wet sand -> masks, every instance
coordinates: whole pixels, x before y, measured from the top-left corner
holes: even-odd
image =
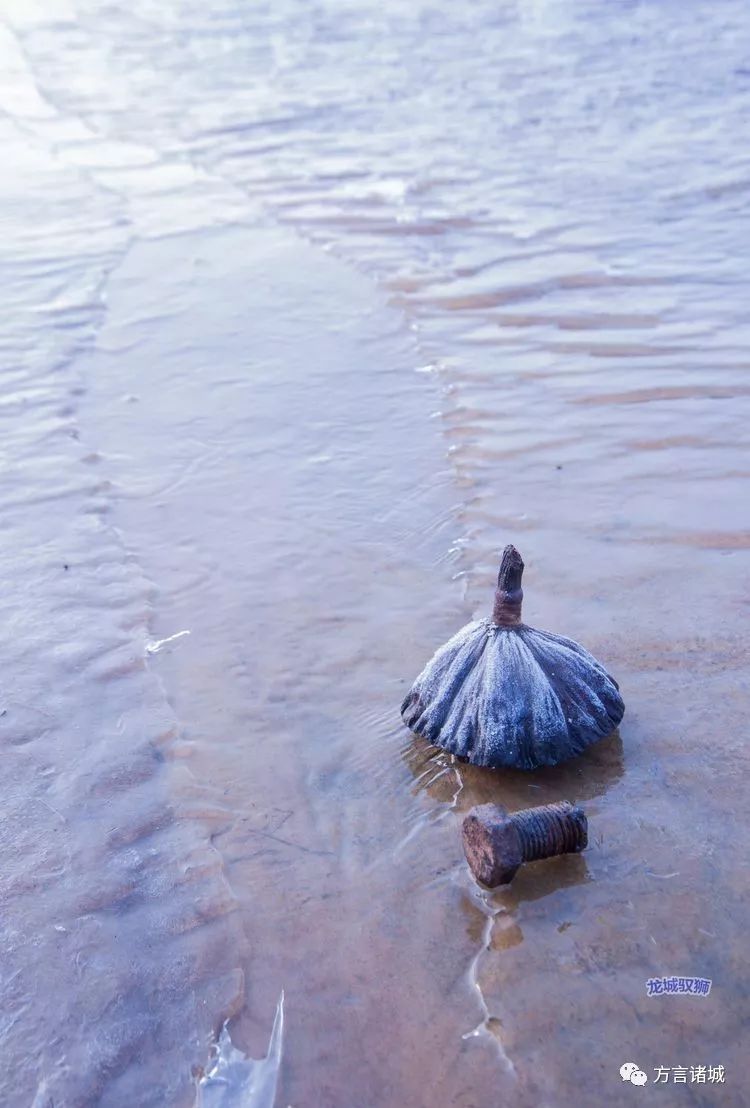
[[[231,230],[152,244],[133,251],[110,286],[108,319],[88,364],[84,427],[96,431],[116,460],[117,524],[140,541],[132,552],[151,580],[168,583],[154,600],[157,638],[190,630],[153,659],[184,728],[175,748],[204,789],[213,842],[223,857],[245,930],[247,1007],[231,1033],[255,1056],[263,1055],[280,990],[284,989],[286,1018],[281,1098],[293,1103],[392,1103],[402,1096],[461,1095],[468,1079],[455,1060],[478,1052],[460,1038],[477,1020],[476,1002],[465,976],[473,945],[444,906],[456,898],[451,809],[432,803],[412,743],[393,711],[426,644],[461,614],[455,600],[446,612],[453,483],[429,409],[437,394],[428,378],[413,373],[414,341],[408,329],[368,282],[284,232]],[[136,397],[126,395],[130,375],[118,352],[134,344],[151,371]],[[156,335],[150,325],[154,272],[161,272],[156,301],[175,307]],[[442,772],[458,791],[457,773],[447,765],[427,768],[427,781]],[[477,1071],[494,1081],[494,1057],[480,1054]]]
[[[0,136],[14,171],[5,175],[7,316],[3,328],[3,675],[0,731],[7,762],[3,799],[3,1058],[16,1105],[191,1105],[222,1023],[248,1059],[264,1057],[282,989],[286,998],[276,1105],[393,1108],[628,1104],[633,1096],[694,1105],[745,1103],[748,971],[745,953],[748,602],[746,160],[739,143],[750,95],[741,62],[747,19],[738,4],[697,5],[689,21],[643,5],[571,14],[555,3],[448,10],[284,5],[275,11],[138,1],[132,11],[56,3],[40,14],[9,3],[0,46],[7,76]],[[469,618],[489,611],[499,549],[510,540],[524,553],[527,622],[580,639],[620,681],[627,711],[619,733],[566,766],[526,775],[461,766],[405,732],[397,713],[403,693],[432,650]],[[473,884],[460,853],[459,818],[474,803],[495,800],[516,808],[564,798],[584,804],[591,835],[585,855],[539,863],[492,895]],[[656,1066],[724,1065],[726,1081],[652,1090]],[[669,974],[712,978],[710,996],[646,996],[646,979]],[[650,1075],[645,1093],[621,1084],[619,1066],[633,1059]]]

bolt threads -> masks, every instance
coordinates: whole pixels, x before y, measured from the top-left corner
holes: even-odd
[[[562,802],[516,812],[509,818],[517,830],[524,863],[567,853],[579,852],[587,846],[587,819],[582,809],[567,802]]]

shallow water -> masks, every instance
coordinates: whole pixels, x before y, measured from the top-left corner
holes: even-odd
[[[748,14],[741,3],[517,4],[248,4],[137,0],[129,5],[1,2],[4,317],[2,323],[3,682],[0,727],[7,768],[2,789],[2,1048],[8,1105],[271,1104],[351,1107],[629,1104],[619,1067],[725,1065],[726,1081],[644,1094],[694,1104],[744,1104],[748,973],[744,953],[747,736],[748,438]],[[627,707],[620,733],[558,770],[502,774],[456,765],[403,730],[397,705],[430,652],[469,617],[488,610],[499,548],[511,540],[526,557],[526,620],[581,639],[619,679]],[[462,863],[457,816],[491,798],[516,807],[565,798],[584,803],[591,826],[586,854],[533,865],[502,892],[480,893]],[[645,979],[664,973],[713,978],[710,997],[646,997]],[[224,1019],[232,1035],[210,1059]]]

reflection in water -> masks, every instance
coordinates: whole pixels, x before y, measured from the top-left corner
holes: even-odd
[[[432,746],[419,736],[411,736],[403,751],[403,757],[415,777],[417,788],[426,790],[438,801],[457,805],[461,813],[478,804],[493,803],[501,804],[510,810],[567,800],[575,803],[600,796],[619,780],[624,772],[622,739],[618,730],[594,744],[578,757],[560,765],[542,768],[532,772],[510,769],[490,769],[463,763],[451,755]]]
[[[562,889],[581,884],[591,879],[585,857],[581,855],[565,855],[557,859],[549,859],[521,869],[508,890],[503,890],[502,903],[505,909],[512,912],[523,902],[542,898]],[[495,889],[492,900],[497,901],[499,894]]]

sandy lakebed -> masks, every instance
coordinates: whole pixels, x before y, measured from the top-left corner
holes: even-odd
[[[678,5],[513,4],[261,3],[5,1],[0,7],[3,274],[0,507],[2,581],[0,1036],[3,1105],[55,1108],[179,1106],[209,1108],[584,1108],[642,1100],[696,1106],[747,1104],[748,560],[748,294],[748,16],[740,3]],[[400,699],[431,652],[472,615],[489,612],[499,551],[509,541],[524,553],[527,621],[581,640],[620,681],[627,712],[618,733],[562,767],[523,774],[466,767],[410,735],[399,720]],[[460,851],[459,819],[473,804],[494,800],[516,808],[562,799],[581,802],[591,825],[586,853],[534,864],[493,894],[474,884]],[[647,979],[675,975],[712,979],[709,996],[647,995]],[[642,1093],[619,1077],[628,1060],[650,1075]],[[213,1080],[206,1079],[225,1020],[230,1033]],[[698,1066],[725,1068],[723,1083],[690,1077]]]

